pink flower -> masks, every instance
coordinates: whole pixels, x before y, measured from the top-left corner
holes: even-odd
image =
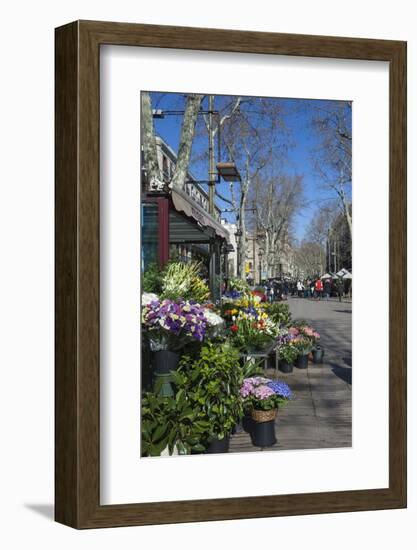
[[[261,386],[256,387],[253,392],[254,397],[261,400],[267,399],[273,395],[275,395],[275,392],[269,387],[265,385],[261,385]]]

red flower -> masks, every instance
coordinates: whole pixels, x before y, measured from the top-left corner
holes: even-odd
[[[238,326],[234,324],[234,325],[231,326],[231,331],[235,333],[236,332],[238,331]]]

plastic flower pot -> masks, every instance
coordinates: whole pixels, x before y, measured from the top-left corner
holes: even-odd
[[[284,373],[292,373],[293,371],[293,365],[282,359],[280,359],[279,364],[279,370]]]
[[[153,358],[154,374],[167,374],[171,371],[177,369],[180,357],[179,352],[174,352],[167,350],[161,350],[153,353]]]
[[[252,431],[253,426],[254,422],[250,413],[247,413],[243,416],[242,421],[242,427],[245,432],[250,434]]]
[[[220,440],[216,438],[211,439],[207,448],[206,453],[209,454],[227,453],[229,450],[230,437],[229,436]]]
[[[318,347],[313,350],[313,362],[316,364],[321,364],[323,363],[324,353],[324,349],[320,347]]]
[[[276,409],[268,411],[252,411],[252,415],[253,423],[251,433],[252,442],[254,446],[261,447],[270,447],[276,443],[275,424]]]
[[[157,394],[164,397],[171,397],[175,395],[174,389],[173,388],[172,379],[170,374],[162,374],[154,373],[154,388],[158,388]]]
[[[308,354],[306,355],[299,355],[296,360],[296,367],[300,369],[307,369],[308,367]]]

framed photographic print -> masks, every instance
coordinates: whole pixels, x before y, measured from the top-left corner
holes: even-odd
[[[405,42],[84,21],[78,21],[56,29],[56,520],[76,529],[398,508],[406,507],[406,46]]]

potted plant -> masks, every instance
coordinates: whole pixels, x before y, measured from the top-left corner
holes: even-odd
[[[282,326],[288,326],[291,322],[291,315],[288,304],[284,304],[279,302],[268,303],[265,307],[267,313],[272,320],[276,323]]]
[[[177,391],[177,396],[184,397],[192,409],[200,408],[201,412],[200,418],[206,422],[206,429],[201,438],[201,443],[205,448],[207,453],[219,453],[228,451],[231,432],[242,416],[243,410],[239,392],[242,378],[239,366],[239,355],[238,350],[227,343],[217,345],[210,342],[203,345],[197,358],[193,360],[186,355],[181,359],[179,369],[172,375]]]
[[[313,347],[311,341],[307,338],[300,335],[295,339],[294,339],[292,343],[293,347],[297,350],[298,355],[295,363],[297,368],[302,369],[306,369],[308,366],[308,354],[312,351]]]
[[[240,310],[237,315],[233,316],[232,323],[230,327],[230,336],[234,344],[239,348],[241,352],[248,353],[265,349],[276,339],[280,331],[279,326],[272,321],[265,312],[252,305]]]
[[[324,351],[320,343],[320,334],[317,332],[313,330],[311,334],[311,338],[313,346],[312,354],[312,358],[314,363],[317,364],[323,363]]]
[[[297,348],[289,343],[285,343],[279,347],[279,370],[284,373],[293,373],[293,366],[298,356],[298,352]]]
[[[297,358],[295,363],[298,368],[302,369],[306,369],[308,366],[308,356],[313,348],[313,344],[311,338],[305,334],[304,330],[306,327],[305,323],[301,326],[293,326],[289,328],[287,337],[288,339],[288,343],[292,346],[297,350]]]
[[[322,363],[323,361],[324,350],[320,347],[320,334],[316,331],[310,326],[304,322],[300,322],[296,328],[298,334],[304,338],[309,340],[311,347],[309,354],[311,355],[311,358],[314,363]]]
[[[156,392],[147,392],[142,395],[141,410],[141,456],[160,456],[164,454],[187,454],[204,451],[205,447],[199,442],[208,428],[200,406],[192,408],[184,396],[175,397],[162,396]]]
[[[202,303],[208,299],[210,295],[209,288],[200,275],[202,264],[195,261],[188,263],[173,261],[167,264],[163,271],[162,282],[161,284],[162,288],[161,298],[169,299],[174,301],[183,300],[187,301],[192,300],[198,303]]]
[[[251,434],[253,445],[261,447],[268,447],[276,444],[275,425],[275,419],[279,405],[291,398],[291,391],[286,383],[280,382],[274,382],[266,377],[257,376],[244,379],[240,390],[240,394],[244,403],[244,407],[249,409],[253,420]]]

